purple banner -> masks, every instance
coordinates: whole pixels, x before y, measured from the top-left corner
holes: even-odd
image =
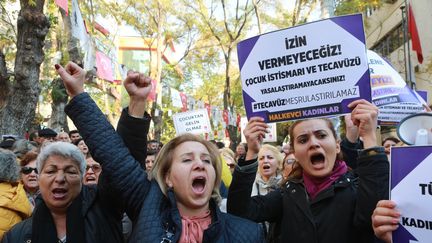
[[[260,116],[268,122],[274,122],[324,116],[345,114],[351,111],[347,106],[352,101],[358,99],[364,99],[371,101],[370,75],[367,63],[363,25],[361,13],[356,15],[342,16],[310,23],[257,36],[240,42],[237,47],[243,92],[243,97],[247,117]]]

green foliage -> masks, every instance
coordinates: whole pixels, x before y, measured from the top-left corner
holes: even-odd
[[[163,111],[163,116],[162,120],[164,121],[163,124],[162,129],[161,142],[165,144],[175,137],[176,133],[172,117],[172,114],[171,117],[168,113],[169,108],[164,108]],[[174,114],[174,112],[171,113]]]
[[[55,80],[53,83],[51,92],[51,96],[54,103],[61,102],[66,102],[68,97],[66,91],[65,87],[61,79],[55,79]]]
[[[343,0],[338,4],[336,8],[335,15],[340,16],[338,15],[343,15],[357,13],[363,13],[368,8],[377,8],[381,6],[385,1],[381,0]]]

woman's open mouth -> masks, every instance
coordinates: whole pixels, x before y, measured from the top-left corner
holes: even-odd
[[[315,169],[322,169],[320,168],[324,167],[325,161],[325,156],[321,153],[316,153],[311,155],[310,160],[312,164]]]
[[[53,196],[55,200],[61,200],[65,198],[67,194],[68,190],[63,188],[55,188],[57,189],[53,189],[52,192]]]
[[[87,176],[86,179],[87,184],[89,182],[96,182],[96,177],[92,176]]]
[[[192,184],[192,189],[194,193],[199,194],[203,194],[205,190],[206,184],[206,178],[202,176],[201,176],[193,179]]]

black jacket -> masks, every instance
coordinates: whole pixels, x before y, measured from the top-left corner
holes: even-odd
[[[121,206],[114,204],[120,202],[111,196],[110,193],[105,194],[104,190],[99,190],[94,186],[83,186],[81,193],[82,201],[82,213],[84,217],[85,229],[85,238],[87,243],[104,242],[110,243],[123,242],[123,237],[121,229],[121,211],[115,209],[121,209]],[[32,231],[32,225],[33,221],[31,216],[30,218],[21,222],[13,227],[3,238],[2,243],[25,243],[31,241]]]
[[[276,242],[327,243],[363,243],[374,242],[374,238],[371,223],[371,216],[377,202],[388,197],[388,180],[389,166],[386,155],[382,152],[372,155],[367,155],[364,151],[357,159],[356,173],[348,172],[340,177],[333,185],[318,194],[314,200],[310,201],[301,180],[291,180],[279,189],[264,196],[250,197],[252,185],[256,172],[257,162],[248,161],[245,167],[236,168],[230,188],[227,203],[228,212],[258,222],[268,221],[276,223],[279,233],[276,237]]]
[[[140,165],[130,154],[123,142],[87,93],[83,93],[73,98],[64,110],[74,122],[83,137],[93,156],[103,166],[103,173],[106,178],[102,186],[110,189],[111,193],[115,194],[124,204],[126,212],[134,224],[134,228],[129,242],[160,242],[165,239],[165,242],[177,242],[181,233],[181,219],[176,204],[173,192],[169,191],[167,197],[162,193],[156,181],[149,181],[146,173]],[[220,212],[215,203],[211,200],[212,224],[204,231],[203,242],[263,242],[263,235],[261,227],[253,222]],[[138,119],[136,125],[143,125],[141,130],[133,126],[123,126],[121,132],[145,137],[147,133],[149,119]],[[136,141],[143,141],[143,138]]]

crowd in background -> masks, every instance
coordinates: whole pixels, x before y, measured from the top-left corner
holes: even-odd
[[[209,142],[197,136],[188,134],[179,136],[164,144],[155,140],[147,140],[149,116],[141,106],[148,94],[149,82],[148,78],[134,72],[128,74],[125,86],[131,98],[130,106],[124,109],[116,133],[80,85],[83,70],[72,63],[65,68],[56,67],[72,99],[66,110],[79,130],[58,133],[48,127],[30,134],[28,139],[18,139],[14,136],[4,136],[0,146],[0,239],[5,235],[3,242],[107,242],[214,242],[220,242],[221,237],[228,242],[375,242],[374,229],[377,236],[389,243],[389,230],[381,228],[390,222],[381,220],[380,215],[388,213],[384,208],[393,209],[395,205],[388,201],[380,201],[388,198],[388,148],[401,144],[397,138],[389,137],[382,141],[383,147],[378,147],[375,135],[377,108],[365,101],[356,101],[351,104],[353,112],[347,123],[347,136],[340,141],[331,123],[325,119],[315,119],[297,122],[290,127],[290,142],[276,146],[261,143],[268,126],[259,118],[251,118],[245,130],[246,143],[239,143],[234,151],[221,142],[213,141]],[[378,202],[374,216],[377,222],[372,222],[372,214]],[[88,123],[89,116],[99,122]],[[224,227],[214,222],[224,222]]]

